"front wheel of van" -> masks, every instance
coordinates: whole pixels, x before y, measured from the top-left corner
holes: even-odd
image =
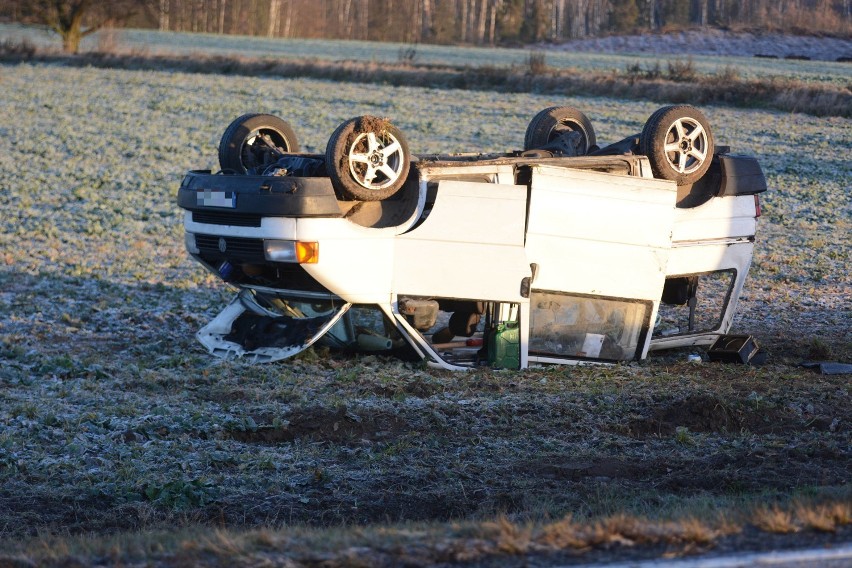
[[[340,125],[329,139],[325,155],[326,169],[334,187],[342,198],[366,201],[378,201],[387,199],[397,193],[403,186],[408,176],[410,165],[410,157],[407,142],[401,131],[386,119],[372,116],[360,116],[348,120]]]

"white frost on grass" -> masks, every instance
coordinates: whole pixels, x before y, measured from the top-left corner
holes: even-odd
[[[646,102],[391,87],[304,80],[250,78],[21,65],[0,67],[5,101],[0,107],[0,206],[0,478],[9,489],[45,502],[104,499],[118,504],[153,498],[160,507],[199,505],[213,499],[236,510],[246,498],[291,503],[328,494],[345,501],[365,488],[345,482],[364,478],[393,483],[399,467],[413,467],[409,480],[432,475],[436,499],[453,475],[500,485],[504,469],[525,455],[561,455],[577,444],[586,453],[627,452],[632,446],[606,429],[609,413],[628,408],[655,379],[640,369],[602,371],[600,384],[577,370],[548,372],[545,383],[530,374],[453,376],[402,363],[294,359],[277,365],[255,367],[212,361],[194,341],[192,334],[224,305],[231,291],[187,257],[182,245],[182,218],[174,196],[186,169],[216,169],[216,145],[227,123],[244,112],[272,112],[291,122],[308,152],[323,152],[328,136],[341,121],[360,114],[389,115],[403,131],[415,153],[518,150],[528,121],[541,109],[555,105],[573,105],[588,113],[603,144],[637,132],[658,105]],[[852,147],[852,121],[710,107],[704,109],[719,143],[758,157],[770,179],[744,313],[753,325],[801,329],[826,325],[824,317],[848,304],[850,254],[849,163],[841,149]],[[278,446],[237,441],[233,433],[286,422],[292,408],[305,409],[316,403],[329,410],[341,405],[363,420],[399,417],[394,438],[327,446],[307,438]],[[764,442],[690,432],[690,439],[721,447]],[[648,440],[646,448],[687,456],[690,448],[663,438]],[[439,436],[468,431],[474,443],[456,440],[444,447]],[[422,455],[447,467],[435,473],[414,457]],[[815,319],[791,321],[803,306]],[[483,473],[466,474],[479,455]],[[618,384],[621,373],[640,374]],[[276,509],[258,505],[267,516]]]

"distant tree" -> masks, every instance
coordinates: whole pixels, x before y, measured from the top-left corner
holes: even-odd
[[[514,43],[519,42],[520,29],[523,22],[524,14],[524,9],[523,0],[505,0],[500,3],[496,14],[495,31],[498,42]]]
[[[57,0],[42,0],[31,3],[31,9],[35,18],[48,26],[54,31],[59,34],[62,40],[63,51],[71,53],[77,53],[82,39],[98,30],[103,24],[89,26],[84,28],[83,21],[87,11],[91,5],[91,0],[80,0],[68,2]]]
[[[709,8],[707,0],[692,0],[691,14],[690,18],[692,23],[697,24],[700,26],[706,26],[708,23],[708,16]]]
[[[35,0],[27,4],[26,9],[30,20],[46,25],[61,36],[63,51],[70,53],[79,53],[81,39],[94,33],[109,23],[117,23],[126,20],[136,14],[136,9],[143,6],[142,0],[132,0],[105,2],[96,4],[91,0]]]
[[[529,42],[537,42],[545,39],[549,21],[548,17],[550,13],[546,10],[544,0],[532,0],[525,3],[525,11],[519,34],[522,41]]]
[[[687,26],[691,23],[689,19],[690,13],[690,3],[682,1],[664,2],[662,13],[664,25]]]
[[[0,0],[0,20],[46,25],[61,37],[63,49],[71,53],[79,51],[81,40],[104,26],[154,27],[166,31],[220,33],[282,37],[350,39],[420,43],[495,45],[514,45],[544,41],[563,41],[612,33],[628,33],[635,29],[674,30],[698,25],[795,31],[827,32],[845,36],[852,34],[852,0]]]
[[[639,16],[639,10],[634,0],[612,0],[612,9],[610,13],[610,27],[613,31],[620,32],[625,32],[633,30],[636,27]]]
[[[460,41],[460,36],[458,32],[459,26],[459,19],[457,15],[457,7],[454,2],[450,3],[445,0],[439,0],[433,3],[433,8],[431,16],[431,26],[430,31],[431,39],[438,43],[451,43]]]

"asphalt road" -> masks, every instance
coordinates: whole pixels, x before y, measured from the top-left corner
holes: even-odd
[[[649,560],[608,564],[585,565],[589,568],[656,568],[757,568],[769,567],[774,568],[852,568],[852,543],[834,545],[793,551],[749,553],[692,559],[662,560]]]

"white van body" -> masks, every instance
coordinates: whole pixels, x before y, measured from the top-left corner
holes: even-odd
[[[757,195],[766,183],[754,159],[719,153],[711,181],[685,188],[672,181],[654,178],[647,157],[637,155],[534,158],[515,154],[435,156],[413,160],[405,187],[393,200],[362,202],[337,199],[325,178],[274,178],[189,172],[179,190],[179,203],[185,210],[186,248],[201,264],[241,290],[233,302],[197,335],[215,356],[267,362],[289,357],[318,341],[341,348],[383,351],[405,350],[445,369],[462,369],[477,365],[523,369],[532,364],[630,361],[645,358],[650,350],[709,344],[729,330],[751,261],[759,209]],[[317,251],[306,263],[275,255],[297,246]]]

